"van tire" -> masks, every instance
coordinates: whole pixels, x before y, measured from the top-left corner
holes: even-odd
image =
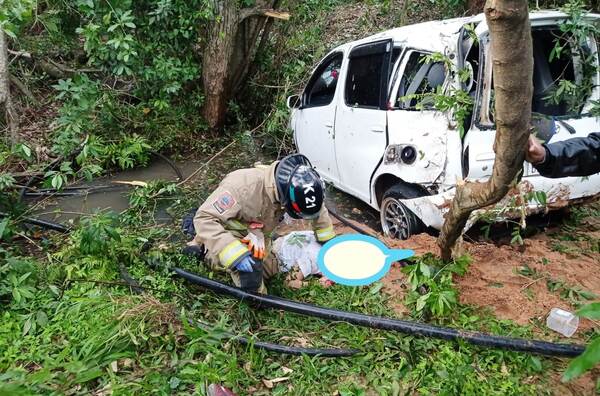
[[[410,236],[418,234],[424,231],[426,227],[420,219],[399,200],[406,199],[417,198],[426,194],[418,190],[403,184],[397,184],[389,188],[384,194],[380,207],[380,220],[383,232],[387,237],[404,240],[410,238]]]

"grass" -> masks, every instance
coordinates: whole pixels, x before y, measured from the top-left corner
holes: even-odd
[[[204,291],[171,277],[167,268],[176,265],[225,281],[225,277],[177,253],[183,242],[176,226],[140,227],[151,218],[149,211],[153,204],[130,208],[134,215],[115,218],[102,214],[91,217],[67,238],[47,235],[46,251],[35,260],[22,258],[27,253],[16,244],[5,246],[3,257],[13,263],[9,270],[19,278],[25,273],[32,273],[16,287],[34,290],[17,302],[12,292],[0,292],[3,303],[0,313],[0,394],[182,394],[204,394],[209,383],[216,382],[232,388],[240,394],[348,395],[453,394],[552,394],[550,373],[564,369],[565,362],[521,353],[475,347],[461,342],[449,342],[359,327],[270,310],[256,310],[243,303]],[[270,292],[283,297],[334,308],[384,316],[396,316],[379,284],[358,288],[336,285],[325,290],[315,280],[299,291],[286,288],[281,275],[269,284]],[[413,309],[410,315],[439,325],[520,337],[533,338],[532,329],[497,319],[488,311],[453,303],[443,315],[424,314]],[[357,348],[364,352],[351,358],[329,358],[279,355],[240,345],[226,338],[223,333],[239,334],[264,341],[300,346]],[[181,215],[202,191],[193,189],[180,191],[161,200],[176,216]],[[117,263],[125,265],[146,290],[145,295],[135,295],[120,282]],[[429,255],[415,261],[429,267],[433,278],[439,264]],[[436,276],[440,286],[454,287],[448,277]],[[191,326],[187,320],[200,321],[208,327]],[[150,250],[140,255],[148,241],[152,241]]]

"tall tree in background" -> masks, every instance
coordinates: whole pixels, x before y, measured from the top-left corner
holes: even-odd
[[[10,88],[10,76],[8,66],[8,45],[6,35],[1,25],[0,27],[0,106],[4,106],[4,111],[7,128],[9,132],[8,134],[12,145],[16,143],[18,139],[17,118],[12,99]]]
[[[228,101],[237,93],[248,74],[249,67],[258,52],[265,44],[270,34],[273,18],[288,19],[290,14],[275,11],[280,0],[257,0],[253,7],[240,7],[238,1],[228,0],[214,0],[213,5],[213,12],[215,16],[208,30],[207,41],[203,53],[203,60],[202,77],[206,99],[204,105],[203,114],[212,130],[219,130],[224,124]]]
[[[494,148],[495,158],[492,176],[485,183],[471,182],[458,183],[455,195],[438,240],[442,258],[448,261],[452,256],[452,251],[465,226],[470,215],[473,211],[496,203],[506,195],[521,169],[524,161],[525,149],[530,132],[531,105],[533,88],[532,84],[533,66],[531,30],[529,19],[527,0],[487,0],[485,7],[485,15],[490,31],[495,97],[495,110],[496,132]]]

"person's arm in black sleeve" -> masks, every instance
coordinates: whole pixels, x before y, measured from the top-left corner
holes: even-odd
[[[586,138],[575,138],[559,142],[544,145],[546,152],[545,159],[540,163],[533,165],[539,172],[542,176],[550,178],[558,178],[570,176],[588,176],[600,172],[600,133],[592,133]]]

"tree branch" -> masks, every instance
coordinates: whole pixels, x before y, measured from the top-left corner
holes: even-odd
[[[279,11],[269,8],[253,7],[255,8],[246,8],[241,10],[239,16],[240,14],[240,22],[247,18],[257,16],[266,17],[284,20],[290,20],[290,13],[285,11]]]
[[[24,83],[21,82],[18,78],[13,75],[10,75],[10,82],[22,92],[35,106],[39,106],[39,102],[37,99]]]

